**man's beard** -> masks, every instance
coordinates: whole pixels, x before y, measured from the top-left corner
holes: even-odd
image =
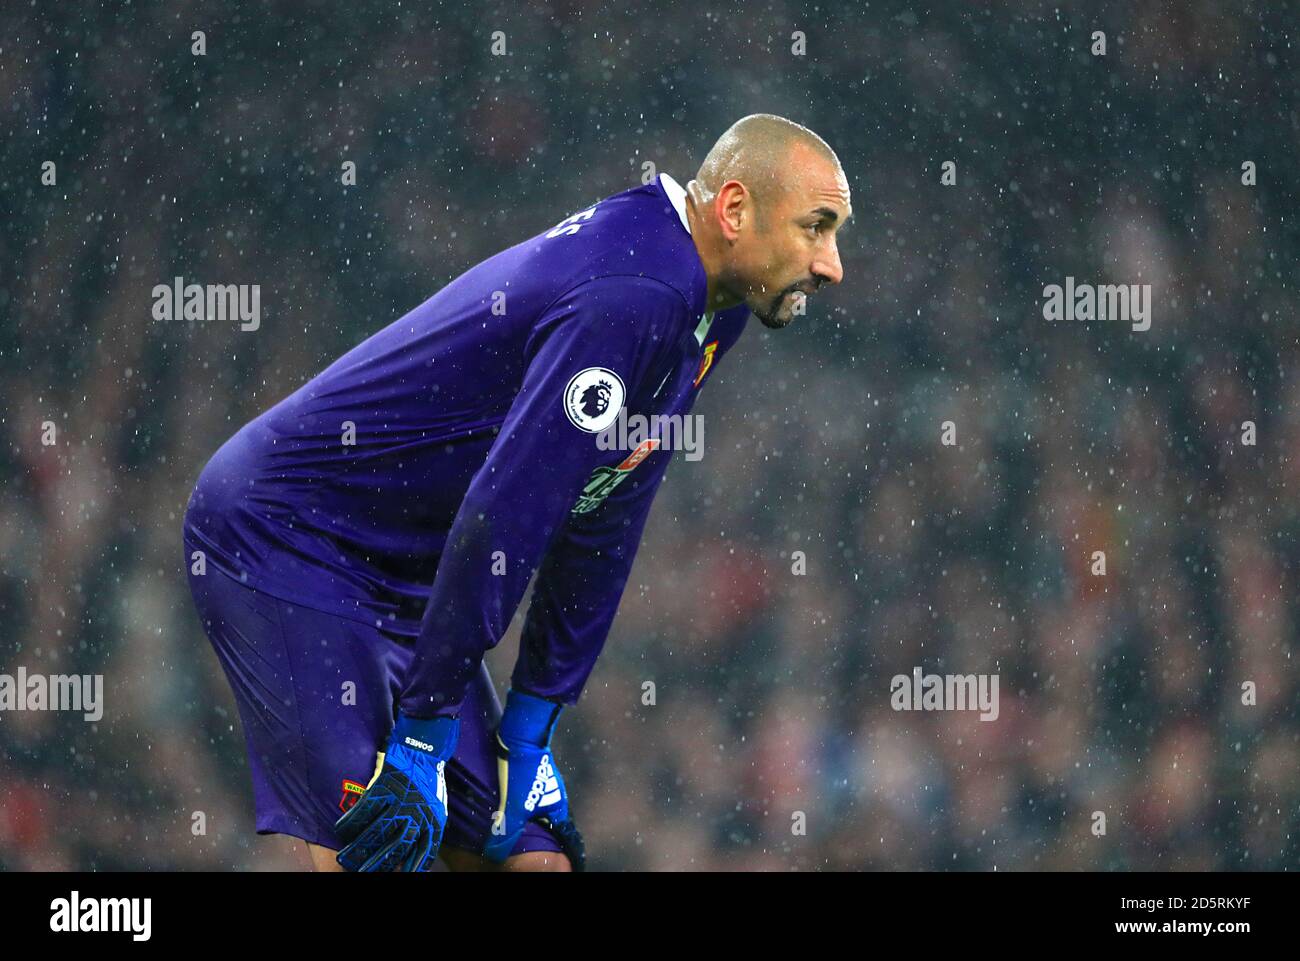
[[[764,326],[770,329],[782,329],[790,324],[795,316],[793,311],[786,317],[778,316],[785,299],[793,294],[794,290],[790,289],[777,296],[765,312],[755,312]]]

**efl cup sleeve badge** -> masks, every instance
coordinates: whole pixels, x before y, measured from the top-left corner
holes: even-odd
[[[565,389],[563,402],[568,419],[583,432],[599,433],[613,424],[624,404],[625,388],[622,379],[611,370],[601,367],[589,367],[575,374],[569,381]]]
[[[595,469],[571,511],[574,514],[583,514],[597,509],[626,476],[660,446],[660,438],[651,438],[644,441],[622,462],[616,467],[600,466]]]

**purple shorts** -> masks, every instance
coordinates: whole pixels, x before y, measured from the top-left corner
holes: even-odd
[[[189,574],[190,587],[203,625],[234,691],[248,749],[258,833],[284,833],[337,851],[341,846],[333,825],[367,785],[394,723],[394,706],[415,639],[297,605],[246,586],[209,564],[206,575]],[[483,849],[499,801],[496,759],[491,739],[502,710],[485,665],[464,702],[457,750],[445,770],[450,812],[441,843],[477,853]],[[545,827],[530,821],[513,852],[560,851],[562,847]]]

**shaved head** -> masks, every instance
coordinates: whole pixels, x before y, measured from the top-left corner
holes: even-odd
[[[695,176],[703,202],[711,202],[726,181],[735,180],[744,183],[761,207],[790,189],[789,179],[792,172],[791,153],[797,144],[804,147],[842,171],[839,160],[830,146],[812,130],[780,116],[760,113],[747,116],[734,123],[716,142],[708,153]]]
[[[689,228],[709,281],[706,296],[710,309],[723,309],[742,302],[769,328],[782,328],[804,312],[804,299],[825,284],[838,284],[844,275],[836,240],[837,231],[853,215],[845,172],[832,148],[812,130],[774,114],[752,114],[737,121],[716,141],[686,189]]]

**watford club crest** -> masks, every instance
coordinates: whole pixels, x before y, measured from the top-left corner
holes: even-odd
[[[366,789],[364,785],[354,781],[345,779],[342,783],[342,796],[339,803],[339,809],[345,813],[353,807],[364,793]]]

